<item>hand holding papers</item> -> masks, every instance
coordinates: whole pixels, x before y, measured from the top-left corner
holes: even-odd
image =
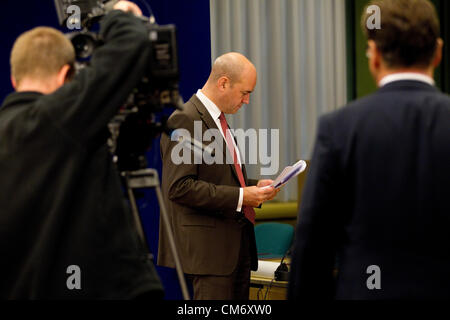
[[[307,165],[305,161],[304,160],[300,160],[291,166],[287,166],[275,180],[271,185],[263,187],[262,189],[265,189],[270,187],[279,188],[286,184],[289,180],[296,176],[305,170]]]

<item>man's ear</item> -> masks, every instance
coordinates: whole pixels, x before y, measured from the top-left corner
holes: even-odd
[[[369,69],[373,77],[376,79],[382,65],[382,55],[380,51],[378,49],[375,41],[373,40],[369,40],[368,43],[367,55],[368,61]]]
[[[219,91],[223,92],[229,84],[229,80],[228,77],[224,76],[221,76],[217,81],[217,86]]]
[[[369,65],[371,65],[373,67],[378,68],[380,64],[381,60],[382,57],[380,52],[377,47],[376,42],[373,40],[369,40],[368,43],[367,56],[369,60]]]
[[[63,86],[65,82],[71,78],[72,68],[69,64],[65,64],[60,70],[57,75],[57,83],[58,87],[59,87]]]
[[[433,68],[437,68],[439,65],[441,63],[443,54],[442,55],[443,50],[444,42],[440,37],[437,41],[437,44],[435,53],[432,64]]]
[[[17,87],[17,84],[15,79],[11,74],[11,78],[10,76],[12,86],[14,89],[15,91]]]

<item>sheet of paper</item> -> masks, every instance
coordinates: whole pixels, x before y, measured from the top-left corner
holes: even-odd
[[[304,160],[300,160],[294,164],[283,169],[283,170],[271,185],[263,187],[262,189],[265,189],[270,187],[279,188],[286,184],[289,180],[293,178],[305,170],[307,165],[305,161]]]
[[[270,261],[258,260],[258,267],[257,271],[252,271],[251,274],[253,276],[257,276],[272,279],[274,278],[274,273],[280,264],[280,262],[274,262]]]

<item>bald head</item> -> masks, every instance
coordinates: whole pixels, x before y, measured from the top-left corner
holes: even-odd
[[[255,87],[257,79],[257,74],[256,69],[252,63],[242,54],[234,52],[230,52],[219,57],[214,62],[210,76],[204,87],[202,88],[202,92],[223,112],[227,114],[234,114],[240,109],[243,104],[249,104],[250,99],[250,95],[253,91]]]
[[[235,52],[231,52],[222,55],[216,59],[212,67],[212,70],[208,82],[216,83],[221,77],[227,77],[232,83],[236,83],[242,81],[242,75],[249,70],[256,71],[254,65],[243,55],[239,53]]]

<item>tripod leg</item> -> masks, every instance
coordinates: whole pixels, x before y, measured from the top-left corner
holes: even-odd
[[[164,203],[161,190],[159,186],[156,186],[156,192],[161,211],[161,215],[163,224],[168,236],[170,246],[174,259],[177,273],[184,300],[190,300],[189,295],[186,283],[182,269],[179,256],[176,247],[175,242],[170,223],[168,219],[168,215]]]
[[[133,191],[134,188],[138,189],[141,188],[155,188],[158,201],[160,207],[162,223],[167,233],[170,247],[170,249],[174,257],[175,266],[184,300],[188,300],[190,299],[179,256],[177,250],[173,234],[166,209],[165,207],[163,198],[159,183],[158,172],[154,169],[147,169],[131,172],[125,172],[121,175],[126,178],[126,182],[127,190],[134,218],[138,233],[144,244],[147,244],[142,226]]]
[[[130,204],[132,211],[133,216],[138,234],[144,246],[147,246],[146,238],[145,237],[140,218],[138,209],[137,208],[136,201],[134,196],[133,191],[130,187],[127,186],[127,190]]]

